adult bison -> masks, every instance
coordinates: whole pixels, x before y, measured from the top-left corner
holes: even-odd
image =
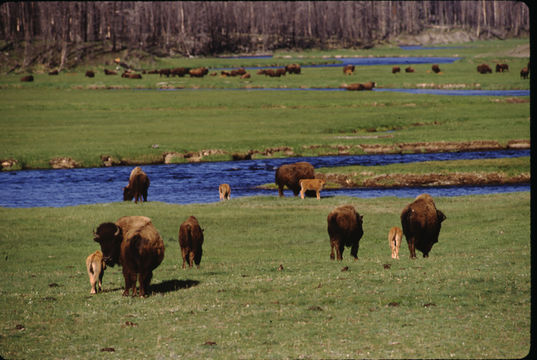
[[[152,223],[150,218],[142,216],[126,216],[118,219],[116,223],[109,222],[101,224],[94,233],[94,241],[99,243],[103,254],[106,265],[113,267],[116,263],[122,267],[123,274],[125,281],[125,289],[122,296],[128,296],[131,289],[133,297],[137,294],[136,289],[137,277],[139,284],[139,295],[143,297],[148,293],[154,269],[159,266],[163,259],[165,250],[163,240]]]
[[[202,256],[202,245],[204,240],[203,231],[199,224],[198,220],[193,216],[191,216],[180,225],[179,234],[179,242],[181,249],[183,263],[181,268],[186,269],[186,262],[191,268],[194,263],[199,268]]]
[[[427,257],[434,243],[438,242],[438,238],[441,227],[441,223],[447,218],[440,210],[437,210],[432,197],[428,194],[421,194],[410,204],[405,207],[401,214],[401,221],[403,232],[407,241],[412,259],[416,259],[416,248],[423,253],[423,257]]]
[[[355,66],[351,64],[350,64],[343,66],[343,73],[346,75],[352,75],[355,70]]]
[[[434,64],[433,66],[432,64],[432,71],[435,73],[440,73],[441,71],[441,69],[440,69],[438,64]]]
[[[295,64],[295,63],[293,64],[289,64],[285,66],[285,69],[287,73],[292,74],[300,74],[301,72],[301,67],[299,64]]]
[[[492,73],[492,70],[488,64],[481,64],[477,66],[477,71],[482,74],[491,73]]]
[[[284,186],[286,186],[293,191],[294,196],[298,196],[301,188],[300,185],[300,179],[311,179],[315,178],[314,173],[314,169],[313,165],[307,162],[298,162],[291,164],[286,164],[281,166],[276,170],[275,177],[275,182],[278,187],[279,195],[280,197],[284,196],[283,192]]]
[[[139,200],[143,200],[143,202],[147,202],[147,197],[148,189],[150,185],[150,180],[146,173],[139,167],[135,167],[131,172],[128,185],[123,188],[123,201],[130,201],[134,198],[136,204]]]
[[[399,66],[393,66],[392,68],[392,72],[393,74],[398,73],[401,71],[401,70]]]
[[[327,219],[328,227],[327,225],[331,248],[330,259],[334,260],[337,255],[337,260],[342,260],[342,255],[345,247],[351,247],[351,255],[357,260],[357,256],[360,240],[363,235],[363,230],[362,226],[364,217],[359,214],[352,205],[344,205],[336,208],[328,215]],[[333,253],[335,249],[336,254]]]

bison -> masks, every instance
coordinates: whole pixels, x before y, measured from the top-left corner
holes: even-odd
[[[166,75],[164,76],[169,77],[171,73],[171,69],[167,68],[165,69],[160,69],[159,72],[159,76],[162,77],[162,75]]]
[[[106,265],[103,258],[103,253],[98,250],[86,257],[86,266],[88,274],[91,287],[90,293],[94,294],[102,290],[102,280],[104,273],[105,268],[106,270]]]
[[[303,200],[306,191],[315,191],[317,199],[320,199],[320,192],[327,181],[323,179],[302,179],[299,181],[301,189],[300,192],[300,196]]]
[[[477,71],[482,74],[491,73],[492,73],[492,70],[488,64],[481,64],[477,66]]]
[[[47,74],[52,75],[58,75],[59,73],[60,72],[56,69],[51,71]]]
[[[137,277],[139,284],[139,294],[142,298],[148,294],[153,273],[153,270],[159,266],[163,259],[165,250],[164,243],[157,230],[152,223],[150,218],[142,216],[126,216],[118,219],[116,223],[109,222],[100,224],[96,231],[94,231],[94,241],[99,242],[106,265],[113,267],[116,263],[121,266],[125,282],[125,289],[122,296],[128,296],[132,288],[132,296],[136,296],[137,292],[136,289]]]
[[[363,91],[364,90],[372,90],[375,86],[376,85],[375,82],[373,82],[369,81],[369,82],[362,84]]]
[[[135,199],[135,203],[143,199],[143,202],[147,202],[147,194],[150,183],[149,177],[146,174],[140,167],[135,167],[131,172],[129,178],[129,182],[127,186],[123,188],[123,201],[132,201],[133,197]]]
[[[337,255],[337,260],[341,261],[343,253],[345,247],[351,247],[351,254],[356,261],[360,240],[363,235],[363,230],[362,226],[364,217],[359,214],[352,205],[344,205],[336,208],[328,215],[327,219],[328,227],[327,225],[331,248],[330,259],[334,260]],[[333,253],[335,249],[336,254]]]
[[[179,67],[180,68],[175,68],[171,70],[170,71],[170,75],[173,76],[183,77],[188,74],[189,74],[190,69],[189,68]]]
[[[352,75],[355,70],[355,66],[350,64],[343,66],[343,73],[346,75]]]
[[[357,83],[353,83],[346,86],[345,87],[346,90],[355,91],[363,90],[363,84]]]
[[[294,196],[298,196],[300,189],[300,179],[311,179],[315,178],[314,173],[314,169],[313,165],[307,162],[298,162],[291,164],[286,164],[281,166],[276,170],[275,177],[275,182],[278,187],[279,196],[282,197],[284,196],[283,192],[284,186],[286,186],[293,191]]]
[[[107,75],[117,75],[117,72],[112,70],[109,70],[105,68],[104,70],[104,74]]]
[[[300,74],[301,72],[301,66],[298,64],[288,64],[290,65],[286,65],[285,68],[286,72],[290,74]]]
[[[496,66],[495,71],[498,72],[502,72],[509,71],[509,68],[508,64],[496,64]]]
[[[428,194],[421,194],[410,204],[405,207],[401,214],[401,219],[402,229],[409,247],[411,260],[416,258],[416,248],[423,253],[423,257],[427,257],[432,247],[438,240],[439,233],[441,228],[441,224],[447,217],[439,210],[437,210],[432,197]]]
[[[191,216],[180,225],[179,234],[179,242],[181,249],[183,263],[181,268],[185,269],[187,262],[190,268],[195,264],[199,268],[202,256],[202,245],[204,240],[203,231],[199,224],[198,220],[193,216]]]
[[[219,194],[220,200],[228,200],[230,199],[230,195],[231,189],[229,185],[230,184],[225,183],[219,185]]]
[[[28,75],[26,76],[25,76],[21,78],[20,79],[21,82],[33,82],[34,80],[34,79],[33,75]]]
[[[414,67],[413,69],[410,65],[409,67],[405,68],[405,72],[408,73],[413,73],[415,72]]]
[[[441,71],[439,67],[439,65],[435,64],[433,65],[432,66],[432,71],[436,73],[442,72]]]
[[[392,73],[394,74],[400,72],[400,67],[396,66],[395,66],[393,67],[392,68]]]
[[[529,74],[529,70],[528,67],[525,67],[521,69],[520,73],[520,77],[523,79],[528,79]]]
[[[391,255],[392,259],[399,259],[399,251],[402,239],[402,230],[398,227],[395,226],[390,229],[388,236],[388,239],[391,250]]]
[[[200,68],[190,69],[189,72],[190,77],[202,77],[207,74],[208,74],[208,69],[204,67],[202,67]]]
[[[89,70],[87,72],[86,70],[85,76],[91,78],[95,77],[95,73],[93,71]]]

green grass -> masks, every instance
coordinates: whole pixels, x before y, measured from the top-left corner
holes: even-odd
[[[401,249],[401,260],[392,260],[386,238],[389,227],[400,224],[399,212],[411,200],[395,198],[363,199],[342,197],[311,199],[264,197],[233,199],[225,203],[180,206],[153,202],[143,204],[117,203],[62,208],[0,209],[0,215],[7,226],[0,235],[0,269],[3,279],[0,291],[0,354],[9,359],[36,358],[192,358],[236,359],[267,358],[521,358],[529,352],[530,338],[530,193],[508,194],[445,198],[436,198],[436,206],[446,214],[439,240],[427,259],[410,260],[405,241]],[[146,299],[121,297],[123,280],[120,268],[107,268],[104,278],[104,293],[91,296],[84,261],[86,256],[98,248],[91,231],[104,221],[113,221],[123,215],[145,215],[151,218],[165,241],[166,251],[164,261],[155,271],[153,281],[159,291]],[[330,260],[326,216],[335,206],[351,202],[364,217],[364,233],[356,262],[352,261],[347,248],[341,264]],[[179,224],[190,215],[196,215],[205,231],[204,254],[200,269],[182,270],[177,236]],[[105,347],[115,348],[113,353],[100,352]]]

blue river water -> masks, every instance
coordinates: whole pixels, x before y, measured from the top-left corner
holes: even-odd
[[[148,193],[148,200],[177,204],[208,203],[219,201],[218,184],[229,183],[232,189],[231,197],[260,196],[277,196],[277,190],[257,189],[260,184],[274,183],[275,170],[283,164],[301,161],[307,161],[313,164],[315,168],[357,165],[367,166],[439,160],[501,158],[510,157],[530,156],[529,150],[488,151],[451,153],[332,156],[217,162],[208,162],[166,165],[148,165],[142,167],[152,181]],[[75,169],[63,170],[31,170],[7,172],[0,172],[0,207],[59,207],[122,201],[122,188],[127,185],[130,172],[134,166],[123,166],[119,167]],[[530,185],[517,185],[515,186],[476,186],[454,187],[380,189],[351,189],[323,190],[322,197],[345,195],[364,198],[392,196],[412,198],[425,191],[434,196],[454,196],[508,192],[529,191]],[[286,189],[285,196],[292,196],[292,192]]]

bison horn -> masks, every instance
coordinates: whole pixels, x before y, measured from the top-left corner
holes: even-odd
[[[120,234],[121,230],[121,229],[118,225],[116,232],[114,233],[114,237],[118,236]]]

